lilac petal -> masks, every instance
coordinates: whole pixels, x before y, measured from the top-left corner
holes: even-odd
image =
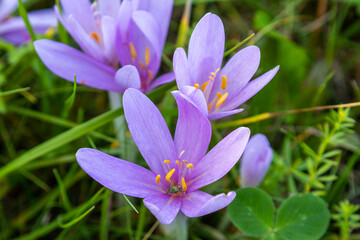
[[[179,91],[173,91],[172,93],[176,100],[178,107],[179,111],[177,124],[175,134],[174,140],[176,149],[179,155],[182,151],[185,151],[180,159],[185,159],[191,163],[196,167],[196,165],[202,158],[205,154],[208,148],[211,138],[211,125],[206,115],[205,115],[194,105],[186,99],[183,96]]]
[[[219,210],[227,206],[235,199],[236,193],[232,191],[227,194],[222,193],[215,196],[206,193],[201,191],[196,191],[192,192],[186,193],[186,197],[182,200],[181,210],[186,216],[191,217],[199,217]]]
[[[119,11],[119,18],[117,19],[118,23],[118,27],[117,38],[118,36],[117,42],[122,43],[126,42],[128,41],[127,37],[127,33],[128,31],[132,13],[133,11],[133,4],[131,0],[126,0],[122,1]]]
[[[0,21],[4,19],[10,15],[16,9],[18,5],[18,0],[4,0],[0,1]]]
[[[91,6],[91,2],[88,0],[78,0],[74,1],[66,0],[60,0],[65,15],[73,15],[76,20],[77,20],[83,29],[87,32],[95,31],[96,28],[94,15]]]
[[[176,82],[179,89],[180,89],[184,86],[193,86],[195,82],[193,80],[190,73],[190,70],[188,62],[185,51],[183,48],[177,48],[174,54],[173,59],[173,65],[174,71],[176,78]]]
[[[209,114],[208,116],[209,120],[215,120],[229,116],[242,112],[245,109],[236,109],[234,110],[221,112],[217,112]]]
[[[228,135],[222,140],[211,150],[207,154],[191,172],[191,180],[188,184],[188,190],[191,191],[198,189],[211,183],[216,181],[222,177],[234,166],[241,156],[244,150],[249,138],[250,134],[250,130],[244,127],[240,127],[232,132]]]
[[[35,33],[40,34],[45,33],[50,27],[54,27],[58,24],[57,23],[56,17],[53,10],[51,9],[44,9],[46,10],[33,11],[28,14],[29,20],[35,32]],[[14,17],[0,24],[0,35],[7,34],[14,34],[18,33],[20,35],[25,35],[26,32],[28,36],[26,27],[24,22],[21,17]]]
[[[99,8],[99,10],[103,16],[108,16],[116,20],[118,16],[120,7],[120,1],[118,0],[98,0]]]
[[[182,97],[193,103],[204,115],[207,115],[208,114],[207,103],[205,98],[204,95],[201,90],[194,88],[196,87],[188,86],[182,86],[184,87],[180,88]]]
[[[258,92],[265,86],[270,82],[270,81],[276,74],[279,69],[279,65],[273,69],[269,71],[257,78],[251,81],[238,93],[233,93],[238,97],[234,97],[225,102],[222,107],[222,110],[231,110],[235,108],[244,103]]]
[[[157,87],[164,84],[169,83],[175,80],[175,76],[173,72],[171,72],[162,75],[152,82],[148,88],[147,88],[145,92],[147,93],[151,91]]]
[[[261,134],[257,134],[251,137],[242,157],[240,170],[242,186],[245,187],[255,187],[259,185],[264,177],[271,163],[273,156],[273,152],[270,146],[270,144],[265,135]]]
[[[224,33],[224,28],[221,19],[217,16],[213,14],[208,13],[198,22],[191,36],[188,49],[188,59],[190,71],[192,73],[194,81],[201,85],[208,80],[210,73],[216,71],[216,69],[221,67],[223,57],[225,40]]]
[[[231,101],[231,99],[238,97],[237,93],[243,89],[252,77],[256,72],[258,68],[260,61],[260,49],[256,46],[250,46],[241,50],[232,57],[226,64],[219,74],[219,78],[214,83],[212,94],[210,98],[214,98],[219,90],[220,90],[221,78],[223,75],[227,75],[227,87],[225,91],[229,93],[229,98],[228,96],[227,102]]]
[[[74,17],[74,16],[70,15],[68,18],[67,25],[72,36],[82,49],[83,50],[89,55],[102,62],[107,63],[107,59],[99,45],[82,27]]]
[[[159,53],[161,52],[160,43],[160,25],[154,18],[151,14],[145,11],[134,11],[132,15],[132,19],[136,25],[144,35],[148,41],[153,45],[151,46],[155,49],[155,53]]]
[[[121,88],[122,89],[121,92],[125,92],[126,89],[131,88],[140,89],[141,85],[139,74],[136,68],[137,67],[135,67],[131,65],[128,65],[124,66],[117,71],[115,75],[115,80]]]
[[[125,115],[130,132],[139,150],[153,172],[162,176],[165,176],[167,172],[166,165],[162,162],[165,160],[171,160],[175,159],[176,155],[174,143],[165,121],[158,109],[146,96],[136,89],[130,89],[126,90],[123,98]]]
[[[161,37],[160,45],[163,46],[165,42],[169,25],[173,6],[173,0],[148,0],[146,1],[139,1],[137,9],[140,10],[144,10],[148,12],[152,15],[153,15],[157,22],[160,23]]]
[[[2,39],[7,42],[11,43],[15,45],[20,45],[24,44],[30,40],[31,39],[29,34],[28,33],[26,29],[24,29],[21,31],[12,32],[1,34],[0,35],[0,39]]]
[[[116,21],[112,18],[108,16],[102,16],[101,21],[101,25],[103,37],[104,50],[104,54],[106,55],[108,61],[112,66],[116,66],[118,62],[118,60],[116,52]]]
[[[110,91],[121,92],[121,88],[115,81],[114,77],[115,73],[114,69],[100,62],[77,50],[64,44],[49,40],[36,40],[34,44],[35,49],[40,58],[47,67],[55,74],[69,81],[73,81],[75,73],[76,74],[77,82],[85,85],[104,90]]]
[[[177,197],[173,197],[172,195],[166,195],[162,194],[160,195],[152,196],[144,199],[143,201],[145,206],[146,206],[159,221],[160,223],[165,224],[170,224],[174,219],[178,213],[180,209],[181,202],[181,198]]]
[[[95,180],[104,186],[116,192],[132,196],[134,197],[145,198],[150,196],[162,194],[162,191],[156,183],[154,173],[140,166],[106,154],[94,149],[86,148],[81,148],[76,154],[76,159],[83,170]]]

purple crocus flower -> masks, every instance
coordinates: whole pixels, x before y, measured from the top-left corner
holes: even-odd
[[[208,118],[211,120],[222,118],[242,111],[242,109],[234,109],[245,102],[265,86],[275,75],[280,67],[278,66],[259,77],[251,81],[249,81],[255,73],[258,68],[260,60],[260,52],[257,46],[250,46],[243,49],[234,55],[222,69],[221,68],[224,51],[225,38],[224,35],[224,28],[221,19],[214,14],[208,13],[197,24],[191,36],[188,49],[188,57],[183,49],[179,48],[175,51],[173,61],[174,70],[178,87],[182,92],[189,96],[192,100],[204,113],[208,114]]]
[[[79,83],[92,87],[104,90],[123,93],[128,88],[135,88],[147,92],[160,85],[174,80],[174,73],[165,74],[154,80],[160,65],[162,52],[166,37],[173,4],[173,0],[139,0],[135,1],[127,0],[99,0],[91,4],[89,0],[61,0],[63,11],[62,16],[55,5],[55,9],[61,22],[85,53],[77,50],[64,44],[49,40],[39,40],[34,43],[35,49],[43,62],[53,73],[72,82],[75,74]],[[119,60],[123,67],[118,70]]]
[[[15,11],[18,6],[18,0],[0,0],[0,39],[3,39],[8,42],[18,45],[24,44],[30,40],[30,36],[23,21],[21,17],[12,17],[10,16],[13,11]],[[43,34],[53,27],[56,27],[57,23],[56,17],[54,11],[51,9],[42,10],[34,11],[28,13],[28,17],[29,21],[32,26],[35,33],[38,34]]]
[[[125,117],[132,136],[141,153],[151,170],[142,167],[137,165],[108,155],[97,150],[84,148],[79,150],[76,155],[77,160],[82,169],[102,185],[116,192],[144,199],[144,204],[156,217],[163,224],[170,224],[180,211],[189,217],[197,217],[205,215],[226,207],[236,197],[234,192],[213,196],[199,190],[201,188],[220,179],[234,166],[243,152],[249,137],[250,132],[248,128],[241,127],[229,134],[205,155],[211,138],[211,126],[207,117],[191,103],[181,96],[178,91],[172,92],[178,104],[179,114],[174,139],[173,139],[161,114],[154,104],[143,94],[139,91],[134,89],[128,89],[123,96]]]
[[[245,187],[255,187],[259,185],[266,174],[269,167],[271,163],[273,156],[273,151],[268,140],[265,135],[261,134],[256,134],[251,137],[247,145],[241,160],[241,164],[240,171],[242,186]]]

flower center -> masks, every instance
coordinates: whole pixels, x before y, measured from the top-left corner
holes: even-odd
[[[150,57],[150,47],[146,46],[144,55],[142,60],[140,59],[139,61],[139,58],[138,53],[133,43],[129,42],[129,48],[132,61],[132,63],[138,70],[140,75],[141,83],[141,88],[142,90],[146,89],[146,88],[153,79],[153,74],[151,70],[149,69]]]
[[[185,193],[188,187],[187,182],[186,184],[186,179],[189,179],[191,171],[194,167],[193,164],[189,163],[186,159],[182,160],[181,157],[183,155],[184,151],[182,151],[179,156],[179,159],[173,162],[169,160],[164,160],[163,163],[166,164],[167,172],[165,176],[165,183],[160,181],[161,180],[161,176],[160,174],[156,176],[155,180],[157,184],[159,184],[163,185],[165,192],[166,195],[169,194],[176,196],[183,196]]]
[[[220,86],[221,88],[219,92],[217,92],[216,96],[211,99],[210,98],[211,92],[213,85],[214,81],[215,82],[218,71],[220,71],[219,67],[215,72],[211,72],[209,77],[209,80],[202,84],[201,89],[203,93],[208,104],[207,105],[208,111],[209,113],[214,111],[223,104],[228,96],[228,92],[225,91],[227,86],[227,77],[226,75],[222,75],[221,82]],[[196,82],[194,85],[195,88],[200,89],[200,85]]]

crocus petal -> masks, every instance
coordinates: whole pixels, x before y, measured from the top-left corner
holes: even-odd
[[[72,36],[82,49],[84,51],[89,55],[102,62],[107,63],[107,59],[104,53],[97,42],[92,38],[90,36],[82,27],[77,20],[73,15],[70,15],[67,20],[67,25]]]
[[[182,155],[181,159],[185,159],[191,163],[192,163],[195,167],[197,163],[205,154],[209,145],[211,137],[211,125],[206,115],[205,115],[194,105],[186,99],[183,96],[179,91],[173,91],[172,93],[176,100],[178,107],[179,114],[176,128],[174,140],[176,149],[179,155],[182,151],[186,151]]]
[[[174,54],[173,59],[173,64],[174,72],[176,77],[176,81],[178,88],[179,89],[180,89],[184,86],[193,86],[195,82],[193,80],[190,73],[190,70],[188,62],[185,51],[183,48],[177,48]]]
[[[95,31],[96,28],[94,15],[92,10],[90,1],[88,0],[78,0],[74,1],[64,0],[60,0],[65,15],[73,15],[76,20],[77,18],[77,20],[83,29],[87,32]]]
[[[130,0],[125,0],[123,1],[122,2],[119,11],[118,25],[117,42],[123,43],[128,41],[127,37],[127,33],[129,26],[133,9],[132,1]],[[118,54],[122,53],[118,51]]]
[[[151,91],[157,87],[164,84],[169,83],[175,80],[175,76],[173,72],[171,72],[162,75],[153,81],[150,85],[145,91],[146,93]]]
[[[155,177],[154,173],[140,166],[111,156],[94,149],[86,148],[81,148],[76,154],[76,159],[83,170],[95,180],[104,186],[116,192],[136,197],[144,198],[155,195],[163,194],[155,182]]]
[[[233,192],[229,192],[228,194],[224,194],[224,193],[214,196],[201,191],[196,191],[192,192],[186,193],[186,197],[182,200],[181,210],[186,216],[191,217],[199,217],[219,210],[225,207],[231,203],[234,199],[237,193]]]
[[[172,197],[171,195],[167,195],[161,194],[163,195],[159,195],[150,197],[144,199],[144,204],[152,213],[159,221],[160,223],[165,224],[169,224],[173,221],[180,209],[181,202],[181,198],[177,197]]]
[[[121,91],[121,92],[125,92],[125,90],[129,88],[133,88],[140,89],[141,85],[140,78],[137,70],[136,67],[135,67],[131,65],[126,65],[121,68],[116,72],[115,77],[116,82],[118,83],[122,90]]]
[[[118,62],[118,60],[116,52],[116,21],[112,18],[108,16],[102,16],[101,21],[101,25],[103,37],[104,50],[104,54],[105,54],[109,63],[113,66],[115,66]]]
[[[152,45],[153,48],[156,49],[155,52],[158,53],[160,52],[160,40],[159,36],[161,35],[160,32],[159,24],[154,18],[151,14],[145,11],[134,11],[132,15],[132,19],[136,25]]]
[[[270,144],[265,135],[261,134],[256,134],[250,138],[248,145],[247,145],[241,160],[241,165],[240,169],[242,186],[245,187],[255,187],[259,185],[264,177],[271,163],[273,156],[273,152],[270,146]]]
[[[57,22],[56,17],[53,10],[51,9],[46,9],[44,10],[34,11],[29,13],[28,15],[30,23],[32,26],[35,33],[40,34],[45,33],[46,30],[57,25]],[[10,34],[29,35],[26,28],[25,24],[22,18],[20,17],[14,17],[0,24],[0,35],[6,34]]]
[[[110,91],[121,92],[122,88],[114,81],[115,70],[112,68],[100,62],[77,50],[64,44],[49,40],[38,40],[34,42],[35,50],[45,65],[55,74],[69,81],[73,81],[75,74],[78,82],[79,83],[96,88]]]
[[[221,67],[223,57],[225,40],[224,33],[224,28],[221,19],[217,16],[213,14],[208,13],[198,22],[191,36],[188,49],[188,58],[190,70],[194,77],[193,78],[200,85],[207,81],[210,73],[216,71],[216,69]]]
[[[176,155],[174,143],[165,121],[158,109],[146,96],[136,89],[129,89],[126,90],[123,98],[125,115],[130,132],[139,150],[149,166],[154,172],[163,176],[167,173],[163,160],[174,160]]]
[[[238,97],[234,97],[233,99],[229,99],[229,101],[224,103],[224,105],[222,109],[225,109],[230,110],[235,108],[242,104],[248,100],[258,92],[269,83],[271,79],[273,79],[279,69],[279,66],[276,66],[276,67],[257,78],[249,82],[244,89],[243,89],[238,93],[234,94]]]
[[[0,1],[0,21],[4,19],[10,15],[17,7],[18,5],[18,0],[4,0]]]
[[[232,115],[242,112],[245,109],[235,109],[235,110],[220,112],[212,113],[208,115],[209,120],[215,120],[226,117]]]
[[[119,13],[120,3],[120,1],[118,0],[98,0],[99,8],[100,11],[103,16],[108,16],[116,20]]]
[[[222,75],[226,75],[227,79],[227,86],[225,91],[229,93],[229,98],[228,96],[227,103],[233,98],[238,97],[237,93],[248,83],[257,70],[260,62],[260,49],[256,46],[250,46],[243,49],[234,55],[226,64],[219,74],[219,79],[216,81],[214,83],[212,94],[210,98],[212,98],[216,95],[220,88],[221,80]]]
[[[211,183],[216,181],[222,177],[234,166],[241,156],[249,139],[250,132],[249,128],[241,127],[232,132],[228,135],[222,140],[211,150],[207,154],[191,172],[191,180],[188,184],[188,191],[192,191],[198,189]]]
[[[204,95],[201,90],[194,88],[196,87],[188,86],[182,86],[184,87],[180,88],[182,95],[182,97],[186,98],[187,100],[191,102],[196,106],[197,106],[200,111],[205,115],[207,115],[208,114],[207,103],[205,98]]]
[[[168,29],[173,6],[173,0],[148,0],[146,1],[139,1],[139,3],[137,7],[138,10],[144,10],[148,12],[154,16],[158,23],[160,23],[161,33],[161,38],[160,45],[162,46],[164,45],[167,34]]]

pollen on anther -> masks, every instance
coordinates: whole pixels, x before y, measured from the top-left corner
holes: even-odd
[[[142,69],[146,70],[146,66],[140,61],[139,60],[139,64]]]
[[[195,83],[194,86],[195,88],[199,89],[200,87],[201,86],[197,83]]]
[[[151,80],[152,80],[153,77],[152,74],[151,70],[148,70],[148,79]]]
[[[204,83],[203,82],[201,89],[203,92],[205,90],[207,85],[208,85],[209,81],[208,81]]]
[[[175,171],[175,169],[171,169],[173,170],[170,170],[167,174],[165,178],[166,181],[170,181],[170,180],[172,176]]]
[[[188,168],[193,169],[194,168],[193,164],[189,163],[185,166]]]
[[[222,96],[217,102],[215,108],[217,108],[222,104],[224,103],[228,95],[227,91],[223,96],[222,94]]]
[[[174,162],[178,165],[179,165],[179,161],[177,160]]]
[[[184,178],[182,178],[181,184],[182,190],[183,192],[187,190],[187,186]]]
[[[165,160],[163,162],[166,164],[168,164],[172,161],[168,160]]]
[[[146,65],[148,65],[150,61],[150,48],[147,46],[145,50],[145,61]]]
[[[222,96],[223,95],[219,92],[217,92],[217,97],[219,100]]]
[[[156,178],[156,183],[159,184],[161,176],[159,175],[157,175]]]
[[[225,90],[227,85],[227,76],[225,75],[222,76],[221,87],[224,91]]]
[[[135,48],[133,44],[134,43],[129,43],[129,45],[131,57],[133,60],[136,59],[137,55],[136,49]]]
[[[99,43],[100,41],[100,39],[97,33],[93,32],[90,32],[89,34],[95,41]]]

